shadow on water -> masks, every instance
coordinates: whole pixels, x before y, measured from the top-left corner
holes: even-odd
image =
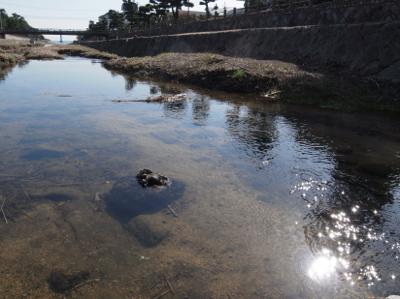
[[[15,68],[15,66],[7,66],[5,67],[0,67],[0,83],[6,79],[13,71]],[[20,69],[22,69],[28,65],[29,63],[29,61],[26,61],[18,63],[16,67]]]
[[[125,80],[125,89],[128,91],[130,91],[134,89],[137,84],[136,80],[133,78],[129,76],[124,76]]]
[[[13,68],[11,67],[7,67],[3,68],[0,68],[0,83],[6,79],[8,75],[12,72]]]
[[[242,148],[251,158],[263,159],[268,153],[277,137],[277,130],[275,126],[275,115],[264,111],[255,110],[241,105],[233,105],[232,108],[227,111],[226,116],[226,125],[230,135],[235,139],[237,145],[242,146]]]
[[[44,200],[48,200],[54,202],[62,202],[71,201],[75,199],[75,197],[71,195],[67,194],[59,193],[49,193],[51,194],[47,194],[39,196],[31,196],[32,199]]]
[[[204,96],[199,96],[195,98],[194,98],[192,102],[192,114],[193,124],[201,126],[205,125],[210,113],[210,103],[208,97]]]
[[[23,159],[31,161],[49,159],[55,159],[60,158],[65,156],[65,153],[63,152],[53,150],[41,149],[36,149],[25,152],[21,157]]]
[[[169,187],[155,188],[144,188],[138,183],[136,177],[127,177],[120,180],[115,184],[110,192],[104,195],[104,199],[108,213],[117,220],[124,224],[128,223],[132,218],[141,214],[152,214],[164,209],[172,202],[182,197],[184,189],[184,184],[178,181],[173,181]]]
[[[187,108],[187,103],[186,101],[183,101],[179,102],[167,102],[163,103],[164,116],[165,115],[167,117],[177,119],[183,119],[185,116]]]

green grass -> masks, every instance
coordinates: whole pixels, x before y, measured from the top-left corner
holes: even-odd
[[[232,77],[233,79],[238,80],[242,80],[246,79],[247,75],[247,73],[242,69],[237,69],[233,72]]]

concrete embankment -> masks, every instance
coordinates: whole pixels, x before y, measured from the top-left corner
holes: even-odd
[[[189,53],[208,52],[231,56],[270,60],[274,59],[297,64],[320,70],[347,72],[361,76],[373,77],[378,80],[389,81],[395,83],[399,81],[400,75],[400,21],[390,23],[378,23],[343,25],[315,26],[284,27],[276,28],[261,28],[185,34],[145,37],[137,37],[128,39],[93,42],[86,42],[82,44],[96,49],[109,52],[128,57],[141,56],[151,56],[168,52],[184,52]]]

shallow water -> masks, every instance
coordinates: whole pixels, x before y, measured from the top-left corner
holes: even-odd
[[[105,70],[98,61],[69,58],[63,61],[32,61],[7,73],[0,83],[0,193],[5,213],[0,226],[0,293],[9,298],[51,298],[59,296],[47,283],[52,272],[89,273],[92,280],[70,291],[67,295],[77,298],[152,298],[161,295],[165,298],[371,298],[400,293],[400,121],[386,116],[342,113],[264,103],[260,99],[196,89],[171,83],[137,81]],[[113,195],[146,196],[141,190],[117,191],[121,183],[131,180],[142,167],[168,175],[179,187],[168,192],[164,203],[148,209],[128,209],[126,199],[117,209],[124,219],[116,218]],[[111,100],[138,100],[159,94],[186,92],[189,99],[180,103],[115,103]]]

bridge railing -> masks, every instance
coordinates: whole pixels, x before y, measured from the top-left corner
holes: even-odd
[[[15,29],[9,29],[5,28],[7,29],[0,30],[0,34],[10,34],[33,35],[90,35],[109,36],[111,32],[107,31],[95,32],[79,29],[63,29],[45,28]]]

